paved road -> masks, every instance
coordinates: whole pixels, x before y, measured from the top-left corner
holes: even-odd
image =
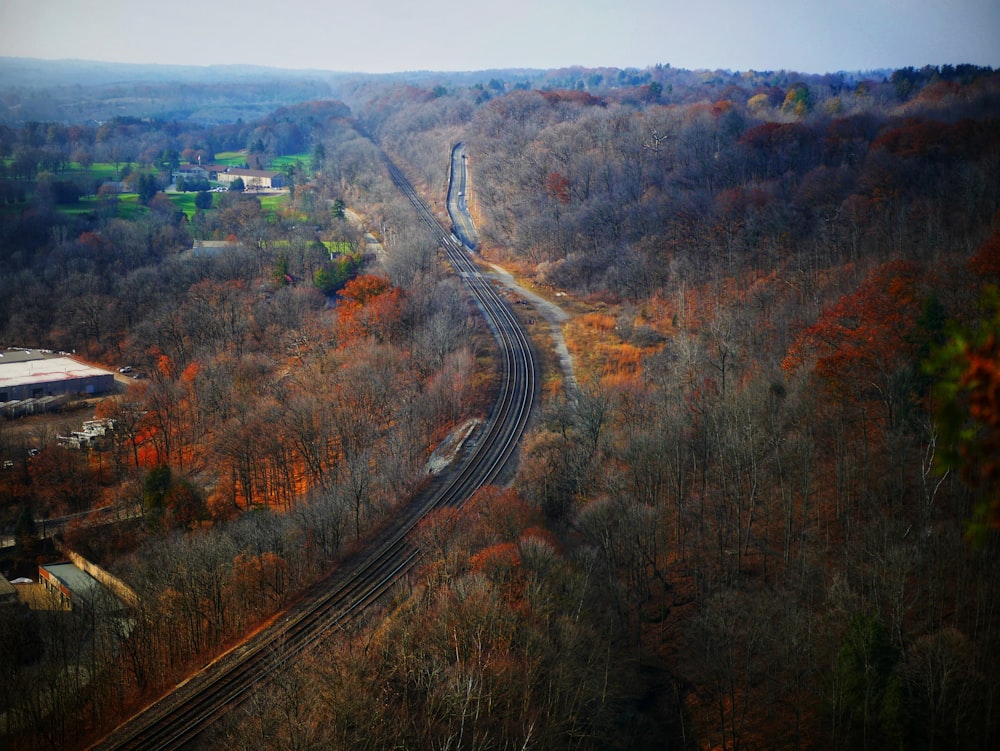
[[[477,247],[478,239],[476,230],[471,218],[468,207],[468,190],[469,186],[468,175],[468,167],[469,159],[464,143],[459,143],[452,149],[451,166],[451,175],[447,200],[449,214],[453,224],[453,230],[459,241],[469,249],[473,250]]]

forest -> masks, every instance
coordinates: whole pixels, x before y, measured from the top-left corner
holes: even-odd
[[[389,178],[379,149],[401,166],[431,206],[443,212],[451,147],[465,143],[479,254],[569,314],[561,329],[574,363],[575,383],[566,382],[539,314],[518,304],[543,362],[544,392],[509,482],[480,489],[463,507],[432,512],[415,533],[421,563],[403,588],[297,661],[229,714],[205,747],[297,749],[993,749],[1000,740],[1000,290],[1000,72],[964,65],[820,76],[781,72],[580,69],[329,80],[255,119],[176,118],[139,110],[103,121],[6,117],[0,127],[0,345],[68,350],[114,370],[124,362],[145,376],[91,409],[116,426],[102,452],[62,448],[48,429],[0,422],[0,451],[14,465],[0,475],[0,527],[17,540],[3,567],[23,572],[62,555],[36,539],[36,520],[110,507],[126,520],[105,529],[71,524],[59,542],[121,578],[137,595],[125,616],[111,599],[80,613],[0,608],[0,737],[15,749],[82,748],[274,615],[353,552],[425,482],[427,457],[458,426],[487,414],[498,378],[490,332]],[[187,215],[165,193],[172,169],[234,152],[285,171],[290,186],[279,203],[228,190]],[[202,240],[226,244],[220,254],[191,254]],[[46,90],[22,83],[19,102]]]

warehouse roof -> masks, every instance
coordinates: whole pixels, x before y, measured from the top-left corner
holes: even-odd
[[[11,355],[22,355],[26,353],[5,351],[0,358],[0,391],[6,387],[20,386],[35,383],[44,383],[114,374],[109,371],[81,363],[69,357],[62,356],[52,357],[37,357],[33,359],[25,359],[21,356],[12,357]]]
[[[40,567],[47,571],[75,592],[88,593],[96,590],[99,585],[95,579],[71,563],[63,562],[43,565]]]

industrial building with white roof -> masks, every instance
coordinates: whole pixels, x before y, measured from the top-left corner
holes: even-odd
[[[56,355],[39,350],[9,349],[0,352],[0,404],[4,403],[62,395],[97,395],[114,391],[114,374],[109,371],[82,363],[66,355]]]

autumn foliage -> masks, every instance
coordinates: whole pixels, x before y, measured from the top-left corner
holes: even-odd
[[[339,293],[340,300],[337,307],[338,334],[344,344],[366,339],[384,342],[392,341],[399,335],[402,322],[403,290],[392,286],[387,278],[373,275],[359,275],[347,283]]]
[[[815,362],[815,372],[835,394],[853,399],[874,398],[885,401],[891,399],[891,379],[900,368],[911,363],[918,345],[913,336],[920,307],[920,267],[911,262],[891,261],[871,271],[856,290],[846,295],[820,315],[816,322],[804,329],[790,348],[782,363],[783,368],[792,372],[808,359]]]
[[[205,126],[117,118],[95,127],[27,122],[7,129],[4,242],[0,247],[0,320],[6,340],[89,352],[110,367],[128,363],[144,376],[99,410],[117,424],[106,450],[87,455],[50,445],[34,456],[0,430],[12,466],[0,473],[6,519],[32,563],[40,548],[25,545],[35,519],[106,505],[115,512],[145,508],[114,547],[92,534],[94,553],[141,592],[128,639],[111,633],[118,621],[47,619],[39,630],[49,655],[87,654],[86,683],[50,679],[82,674],[77,664],[20,666],[16,639],[9,641],[3,739],[35,736],[34,748],[67,747],[79,726],[112,727],[136,693],[172,685],[313,585],[425,484],[427,455],[458,423],[487,417],[499,377],[489,333],[388,179],[369,131],[436,205],[456,139],[466,144],[483,258],[512,268],[570,316],[561,326],[577,377],[561,380],[538,312],[517,302],[541,356],[542,397],[504,488],[484,487],[463,505],[431,511],[410,535],[418,563],[369,618],[358,618],[245,701],[210,744],[232,748],[847,749],[997,748],[1000,732],[994,676],[999,674],[998,324],[987,284],[1000,284],[997,72],[972,66],[944,66],[882,74],[692,71],[656,66],[645,70],[567,69],[474,85],[359,81],[351,107],[323,102],[288,108],[261,122]],[[262,162],[286,145],[314,153],[291,169],[296,194],[273,212],[256,197],[224,194],[195,216],[178,218],[163,195],[133,221],[114,216],[118,199],[106,191],[93,215],[59,216],[20,197],[71,141],[85,162],[127,145],[144,172],[171,149],[211,159],[207,142]],[[194,239],[232,240],[216,257],[187,253]],[[366,257],[365,230],[383,236],[385,253]],[[329,260],[329,247],[356,249],[349,264]]]

